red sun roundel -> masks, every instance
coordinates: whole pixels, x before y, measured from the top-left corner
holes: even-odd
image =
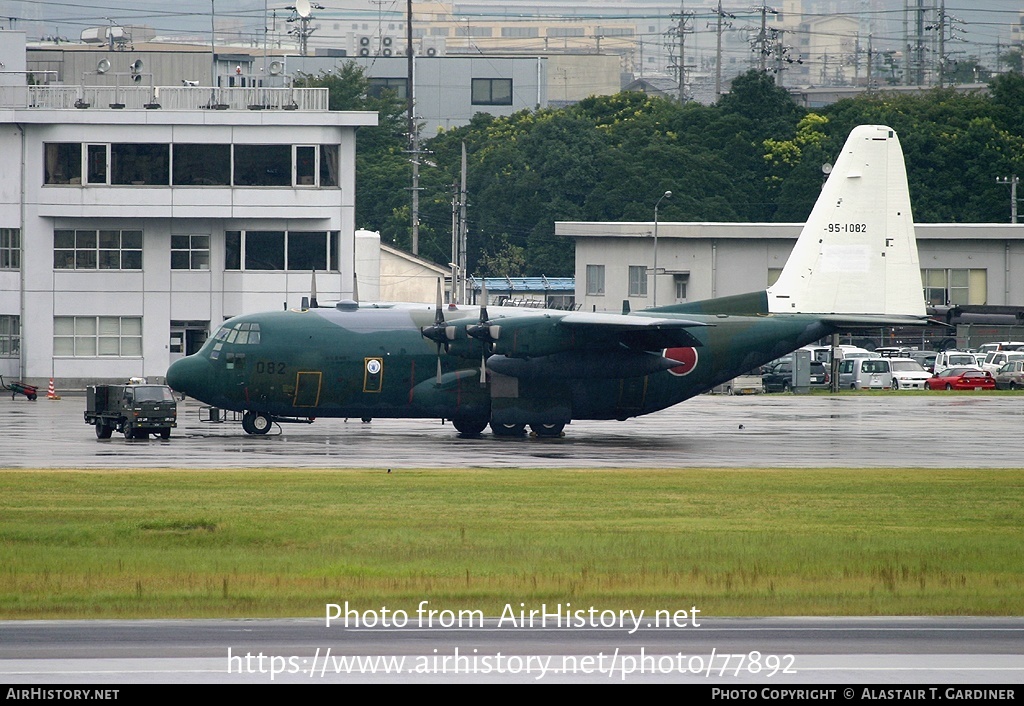
[[[694,370],[698,361],[698,354],[696,349],[692,347],[664,349],[663,356],[669,359],[680,362],[679,365],[669,369],[670,373],[677,376],[685,376]]]

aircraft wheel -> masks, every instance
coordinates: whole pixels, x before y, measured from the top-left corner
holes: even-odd
[[[531,431],[539,437],[546,437],[551,438],[561,436],[565,425],[564,423],[556,423],[552,424],[530,424]]]
[[[111,437],[113,429],[109,426],[101,422],[97,422],[95,429],[96,437],[99,439],[108,439]]]
[[[491,422],[490,424],[492,432],[495,436],[506,437],[520,437],[524,435],[526,424],[506,424]]]
[[[478,436],[486,427],[488,423],[485,421],[461,419],[459,420],[452,420],[452,424],[461,435],[468,436]]]
[[[270,417],[265,414],[248,411],[244,413],[242,421],[243,430],[252,435],[264,435],[268,433],[272,425],[272,421]]]

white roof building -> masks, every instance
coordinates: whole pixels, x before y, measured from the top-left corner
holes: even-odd
[[[377,124],[376,112],[327,112],[326,89],[270,89],[228,88],[121,86],[116,90],[98,86],[28,86],[23,79],[0,86],[0,190],[0,374],[42,384],[52,376],[65,388],[135,376],[161,378],[172,360],[195,350],[225,317],[298,304],[310,287],[310,270],[315,270],[321,300],[353,296],[356,128]],[[0,33],[0,46],[18,42],[20,33]]]

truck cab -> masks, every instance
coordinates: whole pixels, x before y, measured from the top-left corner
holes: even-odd
[[[122,385],[95,385],[87,388],[87,406],[84,416],[85,422],[95,426],[97,439],[109,439],[114,430],[123,433],[126,439],[143,439],[154,433],[164,439],[170,438],[171,429],[176,427],[176,403],[169,386],[133,381]]]

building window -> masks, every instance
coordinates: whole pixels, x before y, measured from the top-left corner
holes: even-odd
[[[292,145],[234,145],[234,160],[233,183],[237,186],[292,186]]]
[[[408,95],[407,89],[408,83],[407,78],[369,78],[368,96],[375,98],[380,98],[386,90],[392,92],[397,99],[406,100]]]
[[[110,149],[110,182],[115,185],[153,185],[168,186],[170,182],[170,149],[168,144],[144,144],[126,143],[124,144],[111,144]]]
[[[546,30],[547,37],[579,37],[584,36],[584,28],[580,27],[551,27]]]
[[[533,38],[538,37],[539,31],[538,27],[503,27],[501,30],[501,36],[508,38]]]
[[[88,144],[86,148],[87,171],[86,176],[86,183],[92,185],[105,185],[109,184],[109,144]]]
[[[54,269],[103,270],[142,270],[142,231],[136,230],[55,230],[54,235]]]
[[[8,269],[15,270],[20,269],[20,229],[4,228],[0,228],[0,269]]]
[[[603,295],[605,292],[605,265],[587,265],[586,276],[586,287],[587,295]]]
[[[472,26],[462,27],[460,26],[456,28],[455,36],[486,37],[491,37],[493,34],[493,28],[485,26]]]
[[[225,270],[241,270],[241,254],[242,248],[241,244],[242,240],[241,235],[241,231],[226,231],[225,236]]]
[[[229,270],[328,271],[338,271],[339,231],[227,231],[226,236],[225,269]]]
[[[922,280],[924,287],[924,296],[927,303],[932,306],[983,305],[987,303],[987,269],[922,269]]]
[[[482,79],[472,79],[471,104],[476,105],[512,105],[512,79]]]
[[[92,316],[54,316],[54,355],[66,357],[142,357],[142,317]]]
[[[677,302],[681,302],[686,301],[689,277],[689,274],[675,274],[673,278],[675,293],[675,298]]]
[[[201,144],[184,143],[173,145],[173,186],[229,186],[231,174],[231,144]]]
[[[46,143],[44,147],[44,184],[81,184],[82,164],[82,143]]]
[[[628,270],[629,284],[629,296],[640,297],[647,297],[647,280],[648,278],[646,266],[629,266]]]
[[[187,235],[171,235],[171,268],[179,270],[209,270],[210,262],[210,236],[205,234],[191,234]]]
[[[315,186],[318,173],[317,165],[318,151],[316,146],[295,146],[294,162],[295,170],[294,185],[299,186]]]
[[[246,231],[245,236],[245,242],[244,246],[246,270],[285,270],[285,231]]]
[[[339,184],[338,174],[339,170],[339,146],[335,144],[326,144],[320,146],[320,187],[337,187]]]
[[[0,357],[17,357],[20,352],[20,316],[16,315],[0,315]]]

